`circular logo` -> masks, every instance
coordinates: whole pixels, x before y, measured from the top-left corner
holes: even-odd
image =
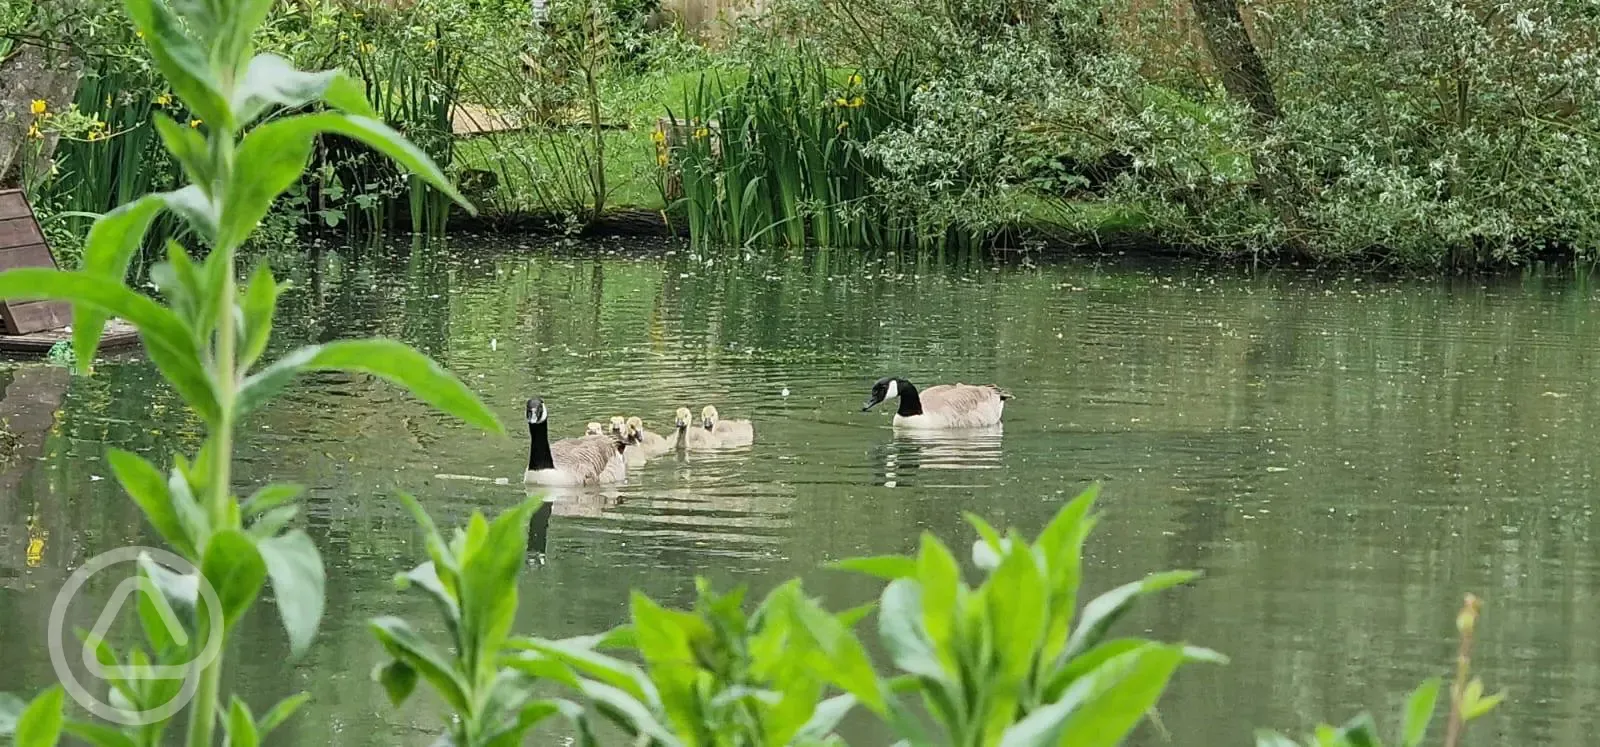
[[[141,726],[169,719],[189,703],[196,691],[201,670],[216,660],[221,650],[224,624],[217,592],[188,560],[161,548],[134,546],[115,549],[92,558],[69,576],[52,605],[47,632],[50,656],[57,678],[74,701],[101,719],[128,726]],[[63,641],[68,606],[90,577],[110,567],[125,563],[138,563],[142,558],[161,579],[137,572],[120,582],[110,596],[79,649],[86,673],[110,685],[108,700],[101,700],[83,686],[71,668]],[[152,612],[142,621],[145,626],[160,625],[179,651],[191,652],[193,658],[180,664],[167,661],[134,666],[101,661],[96,652],[123,607],[136,594],[144,595]],[[175,694],[164,703],[131,703],[119,693],[118,684],[143,680],[183,680]],[[205,609],[208,615],[207,638],[200,647],[191,646],[191,636],[170,604],[173,598],[194,610]]]

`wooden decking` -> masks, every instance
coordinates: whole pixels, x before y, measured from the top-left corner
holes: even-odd
[[[0,301],[0,352],[42,355],[50,350],[58,341],[71,339],[72,305],[59,301]],[[21,190],[0,190],[0,270],[30,267],[55,268],[56,264],[31,208]],[[130,344],[138,340],[137,331],[127,323],[114,319],[108,326],[101,345],[107,349]]]

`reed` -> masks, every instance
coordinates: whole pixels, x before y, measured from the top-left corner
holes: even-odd
[[[667,112],[676,131],[667,136],[670,164],[681,181],[683,198],[676,202],[696,245],[817,245],[854,248],[937,248],[975,243],[979,236],[930,223],[894,205],[875,189],[884,174],[883,163],[870,155],[866,145],[889,128],[915,126],[911,97],[915,89],[915,68],[904,59],[850,73],[829,69],[819,57],[803,48],[758,67],[732,87],[716,76],[706,76],[686,95],[680,109]]]

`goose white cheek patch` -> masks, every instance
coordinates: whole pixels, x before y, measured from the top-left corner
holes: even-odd
[[[898,395],[898,384],[897,380],[891,380],[886,391],[885,399],[895,399]]]

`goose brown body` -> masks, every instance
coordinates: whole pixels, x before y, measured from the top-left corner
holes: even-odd
[[[875,384],[863,410],[867,410],[885,400],[899,398],[899,403],[893,422],[896,427],[916,429],[960,429],[985,428],[1001,422],[1005,402],[1012,398],[1009,393],[993,385],[946,384],[933,386],[921,391],[904,379],[886,377]]]

